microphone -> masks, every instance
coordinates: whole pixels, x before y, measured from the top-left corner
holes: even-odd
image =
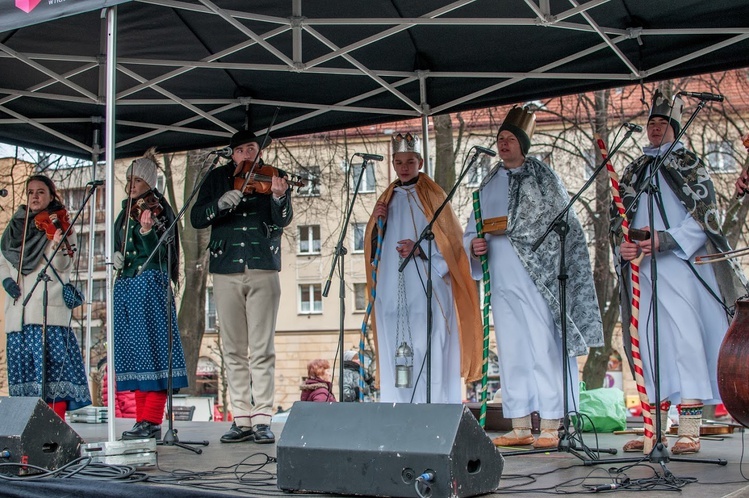
[[[232,148],[227,146],[221,149],[215,150],[210,152],[209,155],[214,154],[218,155],[218,156],[226,159],[230,159],[233,153],[233,152]]]
[[[367,160],[382,161],[384,156],[375,154],[359,153],[355,153],[354,156],[358,156],[364,158],[362,159]]]
[[[481,146],[475,145],[474,148],[478,151],[482,153],[486,154],[491,157],[495,157],[496,156],[496,152],[488,148],[483,147]]]
[[[599,485],[592,488],[591,488],[593,492],[605,491],[618,489],[622,485],[618,483],[611,483],[609,484]]]
[[[632,123],[628,123],[627,122],[623,123],[624,128],[625,126],[629,130],[633,132],[639,133],[643,131],[643,130],[642,126]]]
[[[677,94],[689,97],[697,98],[701,100],[709,101],[724,102],[724,96],[719,94],[708,93],[698,92],[680,92]]]
[[[100,186],[104,184],[104,180],[95,180],[90,182],[89,182],[85,185],[90,186]]]
[[[6,197],[8,194],[8,190],[6,189],[0,189],[0,197]]]

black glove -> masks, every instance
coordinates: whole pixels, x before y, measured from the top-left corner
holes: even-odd
[[[3,286],[11,298],[16,299],[21,296],[21,290],[17,283],[10,277],[3,280]]]

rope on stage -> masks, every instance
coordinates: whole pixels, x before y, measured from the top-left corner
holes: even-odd
[[[483,351],[482,374],[480,397],[481,404],[479,422],[484,429],[486,421],[487,402],[488,372],[489,334],[489,312],[491,300],[490,283],[490,279],[487,254],[482,254],[480,258],[482,269],[482,279],[484,295],[482,311],[483,331]],[[477,238],[484,238],[482,217],[480,203],[480,195],[479,191],[473,191],[473,204],[474,216],[476,224]]]
[[[641,405],[644,425],[644,453],[649,454],[653,448],[654,438],[654,429],[651,408],[645,387],[643,364],[640,352],[639,341],[640,289],[639,270],[644,254],[640,253],[635,259],[630,262],[632,289],[632,310],[629,328],[636,385]],[[623,220],[621,226],[625,241],[630,242],[629,225],[626,215],[626,210],[620,195],[619,186],[619,178],[608,158],[606,146],[600,136],[596,134],[596,141],[603,158],[606,162],[606,166],[611,182],[611,190],[614,204]]]

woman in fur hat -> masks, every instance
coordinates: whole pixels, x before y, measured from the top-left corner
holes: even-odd
[[[126,191],[129,197],[123,201],[123,208],[115,222],[115,252],[113,262],[119,276],[114,287],[114,325],[115,375],[118,391],[135,391],[136,405],[136,422],[131,430],[123,432],[122,439],[161,438],[161,422],[167,397],[169,336],[168,331],[168,319],[171,312],[172,338],[172,388],[177,389],[187,386],[187,371],[180,337],[174,300],[167,302],[167,291],[170,284],[167,262],[168,251],[171,252],[171,280],[176,283],[178,277],[179,247],[176,225],[170,242],[160,247],[147,266],[143,266],[157,244],[162,234],[174,221],[174,213],[164,197],[156,189],[158,164],[153,147],[141,158],[134,160],[128,169]]]

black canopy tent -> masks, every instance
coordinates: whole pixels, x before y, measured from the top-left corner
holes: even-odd
[[[106,24],[100,7],[117,4],[116,157],[136,156],[155,143],[163,152],[225,145],[232,133],[248,124],[254,131],[267,127],[276,105],[282,108],[273,134],[282,137],[529,100],[658,79],[746,66],[749,49],[749,3],[743,0],[676,0],[662,3],[645,0],[591,0],[580,5],[577,0],[426,0],[313,1],[245,0],[80,0],[73,2],[18,0],[0,6],[0,141],[62,154],[91,158],[93,129],[101,126],[105,113]]]
[[[164,152],[225,145],[233,132],[246,127],[258,132],[266,129],[277,106],[281,109],[272,134],[282,137],[409,118],[421,118],[426,148],[428,115],[511,103],[745,66],[749,49],[749,3],[744,0],[676,0],[659,2],[650,0],[493,0],[351,0],[343,1],[259,0],[7,0],[0,4],[0,142],[71,156],[98,159],[105,152],[108,180],[114,176],[114,158],[136,156],[155,143]],[[111,263],[114,184],[107,180],[107,261]],[[108,358],[112,360],[112,307],[107,301]],[[107,290],[112,289],[112,267],[107,264]],[[109,440],[114,441],[114,417],[110,417]],[[109,376],[110,412],[115,390]]]

